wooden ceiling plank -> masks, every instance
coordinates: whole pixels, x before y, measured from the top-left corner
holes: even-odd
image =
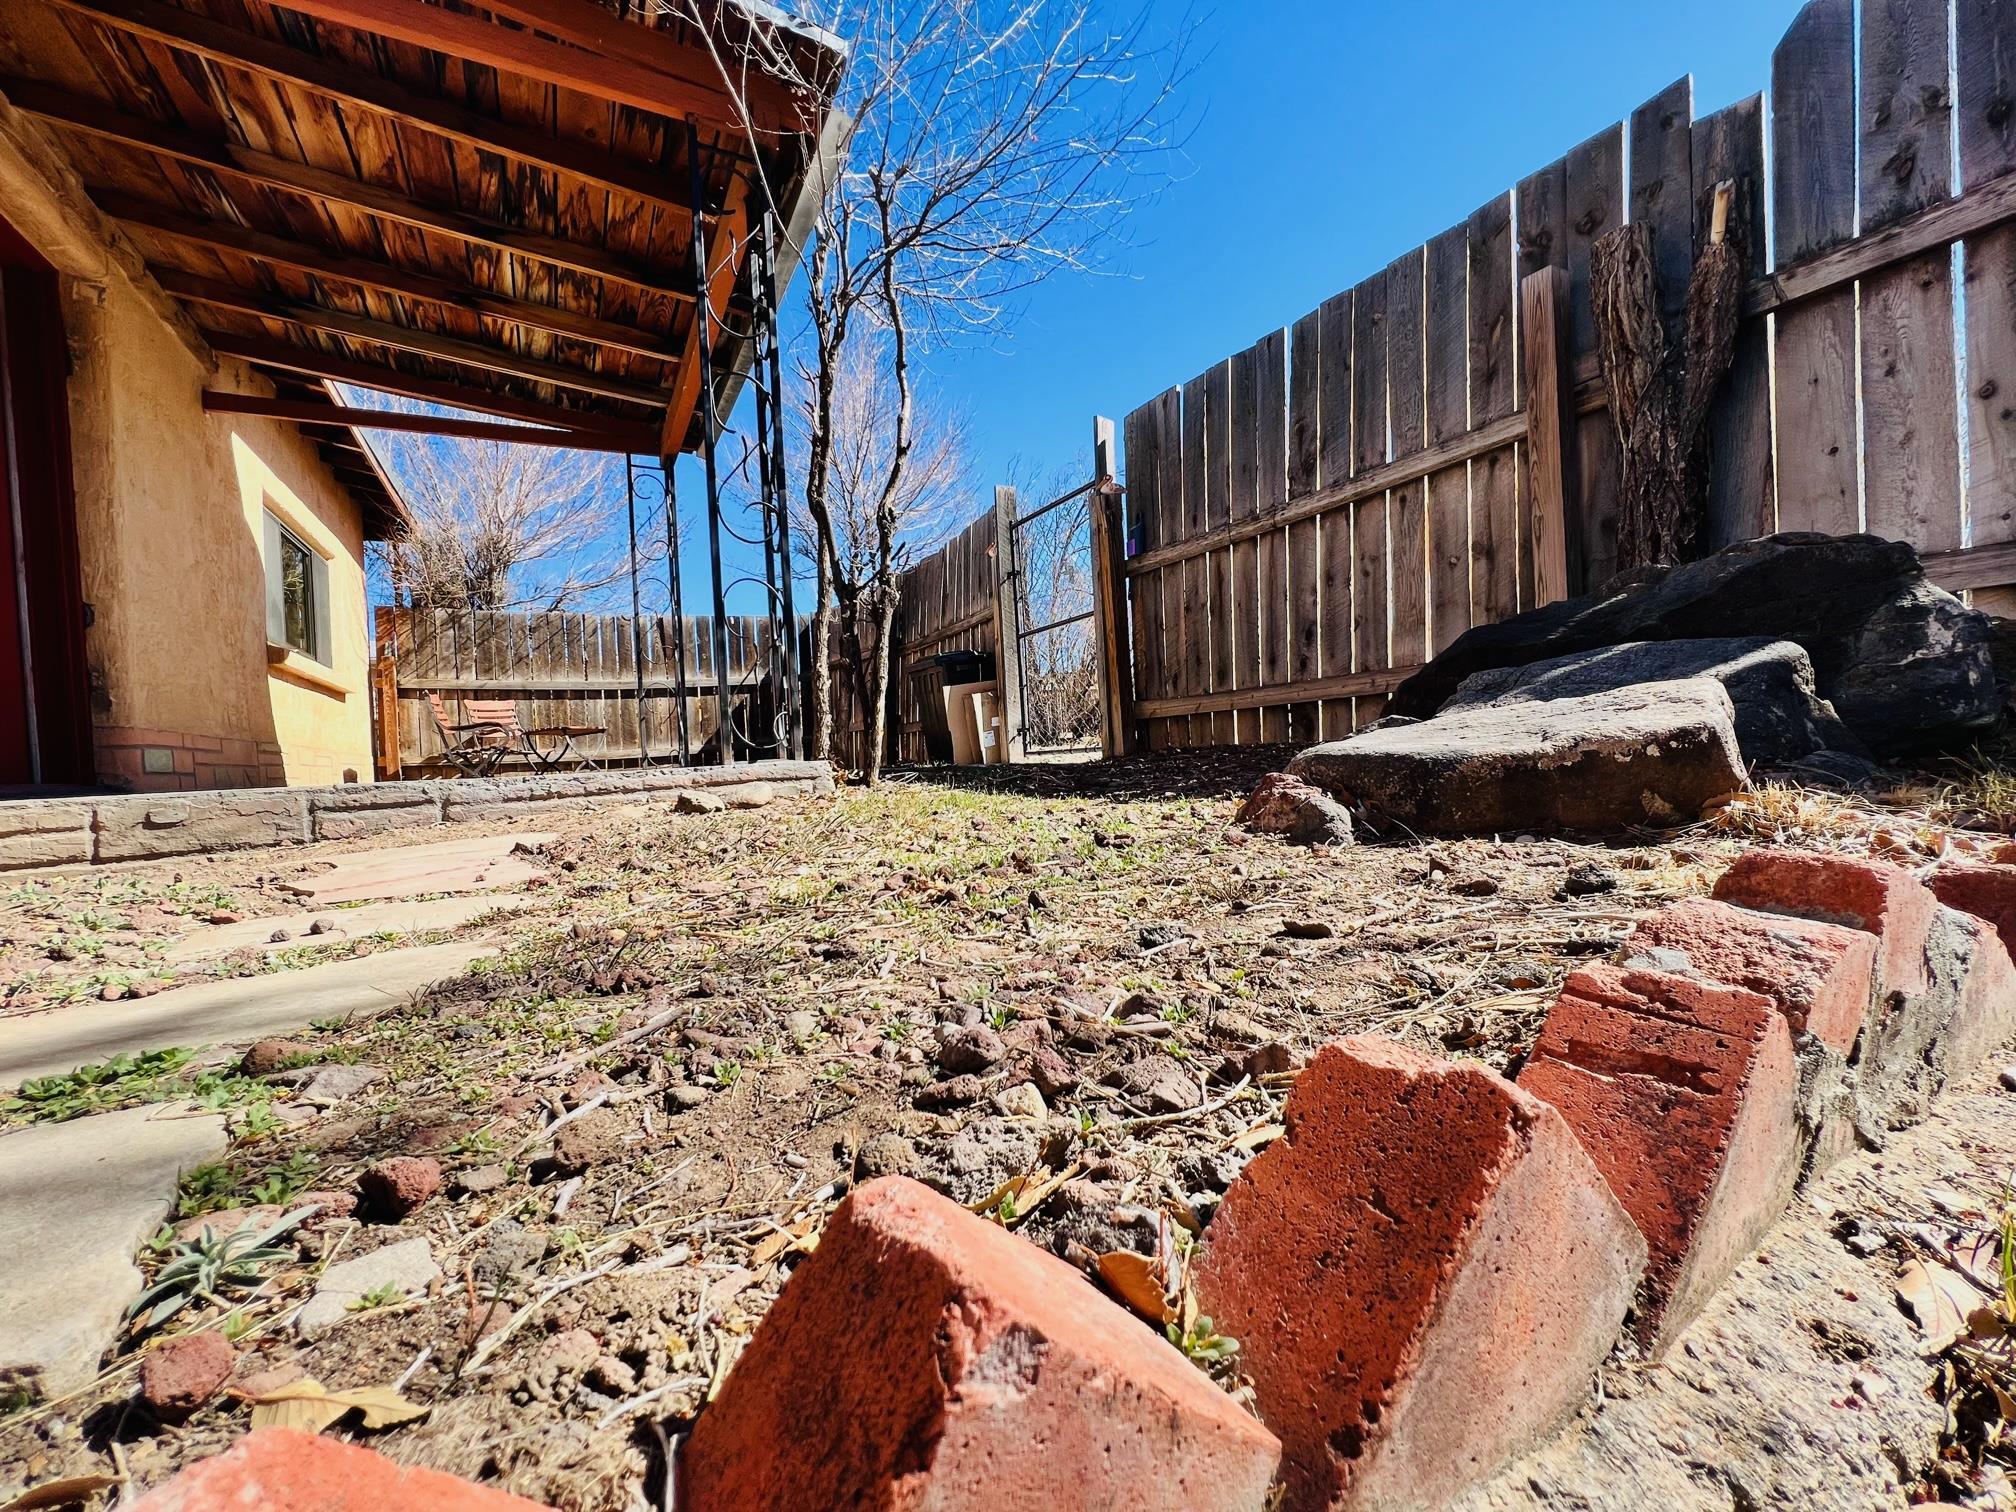
[[[231,174],[271,188],[345,206],[386,219],[677,298],[692,298],[689,286],[678,277],[655,274],[633,266],[600,248],[573,243],[502,225],[467,213],[422,204],[394,191],[313,166],[227,142],[203,138],[168,125],[116,113],[104,104],[20,78],[0,78],[0,90],[24,113],[119,144]]]
[[[649,453],[657,443],[656,433],[648,426],[629,427],[620,432],[549,428],[470,420],[449,416],[392,412],[312,401],[244,395],[205,389],[201,398],[206,412],[274,418],[302,424],[444,436],[560,448],[627,453]]]
[[[710,82],[696,77],[677,78],[638,61],[636,47],[619,41],[623,51],[594,51],[546,39],[530,31],[416,0],[274,0],[290,10],[637,109],[675,117],[696,116],[712,126],[743,132],[742,112],[718,77]],[[760,130],[804,129],[799,113],[786,117],[760,111],[750,102]]]
[[[220,249],[322,278],[349,283],[416,300],[463,309],[496,321],[673,362],[680,356],[668,339],[579,313],[518,300],[475,285],[375,262],[371,258],[327,250],[231,223],[197,221],[120,191],[93,191],[99,207],[122,224],[175,241],[214,250]]]
[[[204,329],[200,333],[215,353],[255,364],[431,402],[475,413],[521,420],[534,424],[621,434],[634,421],[521,398],[515,395],[360,361],[282,340],[217,329]]]
[[[55,4],[99,23],[338,100],[395,117],[404,122],[543,169],[573,176],[684,215],[689,212],[678,198],[666,196],[660,171],[620,161],[585,145],[564,141],[533,129],[504,122],[377,75],[333,64],[312,54],[156,0],[50,0]]]
[[[149,272],[162,288],[179,299],[403,350],[427,357],[603,397],[653,407],[665,401],[657,389],[607,378],[593,372],[522,356],[510,350],[345,313],[279,294],[265,294],[161,265],[150,265]]]

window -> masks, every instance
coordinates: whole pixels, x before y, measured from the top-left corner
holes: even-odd
[[[328,565],[321,555],[269,513],[264,518],[264,562],[266,575],[267,639],[270,644],[330,665]]]

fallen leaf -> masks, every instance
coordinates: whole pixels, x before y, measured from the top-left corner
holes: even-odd
[[[1132,1251],[1115,1251],[1101,1254],[1096,1261],[1099,1274],[1108,1286],[1138,1314],[1156,1323],[1168,1323],[1176,1314],[1168,1304],[1158,1268],[1153,1260]]]
[[[92,1474],[69,1477],[53,1481],[25,1490],[0,1508],[0,1512],[28,1512],[72,1506],[99,1492],[123,1485],[122,1477]]]
[[[1930,1266],[1916,1259],[1906,1262],[1897,1272],[1896,1291],[1926,1337],[1928,1350],[1937,1354],[1969,1332],[1969,1316],[1981,1306],[1981,1295],[1960,1273],[1943,1266]]]
[[[425,1415],[430,1409],[403,1398],[392,1387],[368,1387],[332,1392],[310,1376],[253,1399],[252,1428],[285,1427],[319,1433],[355,1411],[361,1414],[362,1427],[373,1431],[399,1425]]]
[[[1231,1141],[1230,1147],[1245,1150],[1255,1150],[1273,1142],[1284,1136],[1286,1132],[1285,1125],[1270,1122],[1256,1125],[1242,1133]]]

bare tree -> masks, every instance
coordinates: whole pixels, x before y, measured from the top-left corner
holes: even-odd
[[[622,517],[624,501],[617,459],[603,454],[490,441],[379,432],[372,446],[411,510],[413,524],[407,535],[384,544],[382,556],[396,595],[415,606],[488,610],[574,607],[627,578],[630,564]],[[421,403],[372,394],[373,407],[421,414],[435,408]]]
[[[836,406],[850,341],[864,323],[880,327],[894,403],[886,461],[873,512],[874,563],[855,606],[875,624],[865,779],[876,781],[882,758],[905,480],[916,462],[919,438],[914,375],[920,346],[986,333],[1002,322],[1021,294],[1056,272],[1092,269],[1138,199],[1155,185],[1154,169],[1167,149],[1165,116],[1182,69],[1180,42],[1159,51],[1148,46],[1150,6],[1145,3],[1115,27],[1097,0],[816,0],[801,8],[847,46],[846,74],[835,95],[831,79],[797,79],[851,117],[852,131],[835,162],[817,164],[822,207],[804,248],[810,389],[803,505],[819,549],[812,675],[814,752],[829,753],[832,715],[829,664],[838,575]],[[797,66],[788,38],[756,22],[734,33],[709,24],[719,0],[663,0],[715,41],[722,76],[732,90],[754,69],[791,78]]]

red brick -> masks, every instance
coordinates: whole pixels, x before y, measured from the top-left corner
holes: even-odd
[[[1685,953],[1695,973],[1753,991],[1771,999],[1786,1018],[1795,1036],[1809,1033],[1845,1058],[1853,1049],[1872,999],[1878,938],[1866,930],[1760,912],[1702,898],[1675,902],[1639,924],[1623,945],[1625,956],[1660,947]]]
[[[716,1512],[774,1512],[786,1508],[977,1508],[1039,1498],[1062,1509],[1258,1509],[1264,1503],[1281,1450],[1272,1436],[1155,1332],[1103,1296],[1069,1265],[912,1181],[887,1177],[858,1188],[832,1216],[814,1254],[793,1274],[681,1453],[681,1504]]]
[[[1649,1348],[1662,1349],[1693,1318],[1734,1267],[1753,1249],[1790,1201],[1804,1152],[1797,1118],[1798,1074],[1789,1026],[1769,999],[1739,987],[1692,977],[1604,966],[1571,974],[1520,1077],[1520,1086],[1558,1107],[1644,1236],[1651,1251],[1638,1312],[1638,1335]]]
[[[1585,1401],[1594,1370],[1613,1345],[1646,1259],[1644,1242],[1557,1111],[1482,1066],[1439,1061],[1389,1041],[1355,1038],[1324,1046],[1297,1081],[1286,1107],[1286,1132],[1232,1185],[1212,1223],[1197,1283],[1201,1309],[1241,1344],[1241,1369],[1252,1378],[1262,1418],[1281,1437],[1289,1512],[1324,1507],[1438,1507],[1545,1437]]]
[[[1929,881],[1930,890],[1943,904],[1982,919],[1995,930],[2006,950],[2016,951],[2016,865],[1947,863],[1938,867]]]
[[[1745,853],[1721,878],[1713,891],[1716,899],[1735,905],[1843,925],[1879,935],[1882,941],[1878,954],[1878,993],[1922,994],[1929,984],[1925,944],[1938,903],[1929,890],[1905,869],[1886,862],[1788,850],[1767,850]]]
[[[372,1451],[299,1430],[270,1428],[251,1433],[225,1453],[197,1462],[135,1504],[134,1512],[215,1512],[241,1508],[267,1512],[503,1512],[541,1512],[542,1505],[432,1470],[402,1467]]]

